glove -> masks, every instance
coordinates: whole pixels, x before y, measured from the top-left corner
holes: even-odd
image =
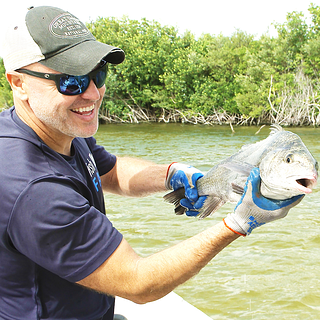
[[[235,233],[245,236],[246,235],[250,235],[253,229],[272,221],[285,217],[290,209],[298,204],[302,199],[304,195],[300,195],[284,200],[274,200],[263,197],[260,192],[260,183],[261,181],[259,168],[254,168],[250,173],[246,183],[242,197],[236,206],[234,212],[227,215],[227,217],[223,220],[226,226]]]
[[[185,188],[185,198],[180,200],[180,205],[187,209],[186,211],[186,215],[191,216],[195,216],[199,214],[199,210],[202,206],[207,196],[203,196],[199,197],[198,192],[196,186],[196,182],[199,178],[203,177],[203,173],[199,170],[191,166],[179,163],[173,162],[168,168],[165,185],[167,189],[176,191],[181,188]]]

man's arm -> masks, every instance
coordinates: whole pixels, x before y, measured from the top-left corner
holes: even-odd
[[[290,209],[301,201],[302,197],[295,197],[281,201],[264,198],[260,192],[260,177],[258,168],[253,168],[247,180],[244,192],[233,213],[229,214],[222,222],[170,248],[145,258],[139,257],[124,238],[115,251],[103,264],[87,277],[78,282],[81,285],[103,293],[123,297],[138,303],[143,303],[159,299],[195,275],[214,257],[222,250],[241,235],[249,235],[253,229],[275,220],[285,217]]]
[[[137,303],[144,303],[158,299],[164,296],[183,283],[195,275],[214,257],[222,250],[239,236],[230,230],[221,222],[205,231],[161,252],[152,255],[146,258],[142,258],[137,255],[125,239],[123,239],[120,245],[110,257],[97,269],[91,274],[82,280],[78,282],[79,284],[102,293],[122,297],[133,301]]]
[[[152,162],[139,159],[123,157],[117,157],[117,161],[114,168],[109,172],[101,177],[102,186],[104,191],[121,195],[139,197],[148,195],[157,192],[166,191],[165,183],[168,165],[159,165]]]

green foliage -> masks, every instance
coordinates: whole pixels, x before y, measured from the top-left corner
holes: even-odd
[[[0,61],[0,111],[2,111],[4,109],[8,108],[13,105],[13,101],[12,92],[9,84],[6,79],[5,73],[5,69],[3,64],[3,60],[1,58]]]
[[[316,36],[319,35],[320,29],[320,6],[316,6],[313,4],[311,4],[309,9],[309,13],[310,11],[312,21],[311,30],[310,30],[312,35]]]
[[[106,82],[106,94],[102,107],[102,114],[126,118],[131,108],[141,108],[155,115],[162,115],[165,110],[178,110],[190,114],[211,115],[216,112],[241,115],[246,118],[258,118],[272,112],[270,104],[281,104],[283,91],[295,93],[295,77],[298,72],[307,76],[315,91],[319,86],[320,56],[320,7],[310,3],[309,11],[312,19],[307,20],[301,12],[288,13],[286,23],[275,25],[279,35],[274,38],[264,34],[257,41],[253,36],[239,30],[229,37],[204,34],[197,40],[190,31],[180,36],[175,28],[168,26],[162,26],[157,22],[144,19],[140,21],[130,19],[100,18],[87,25],[98,41],[122,48],[126,54],[125,62],[117,66],[110,66]],[[6,107],[12,105],[12,96],[10,88],[6,81],[2,60],[0,60],[0,103]],[[310,25],[305,21],[311,21]]]
[[[310,5],[313,25],[309,26],[305,21],[303,14],[298,12],[288,13],[285,24],[275,24],[279,35],[276,39],[265,35],[258,40],[254,40],[253,36],[238,30],[230,37],[205,35],[196,40],[190,32],[180,36],[174,28],[160,26],[157,22],[151,22],[144,19],[140,22],[126,18],[121,20],[111,19],[99,19],[89,26],[98,40],[118,46],[126,51],[126,62],[112,69],[112,73],[107,81],[107,98],[104,107],[120,115],[123,111],[127,112],[128,105],[141,107],[159,113],[158,109],[176,109],[206,116],[218,111],[241,115],[254,118],[262,116],[270,111],[269,99],[273,101],[279,101],[281,93],[284,89],[294,85],[294,78],[298,68],[304,66],[304,72],[316,81],[320,65],[319,50],[320,46],[319,33],[319,7]]]
[[[171,27],[162,27],[158,22],[151,22],[144,19],[141,22],[124,18],[118,21],[113,18],[100,18],[95,22],[90,24],[89,27],[97,39],[102,42],[109,43],[122,48],[126,53],[126,62],[111,70],[112,73],[108,79],[107,84],[110,78],[116,76],[117,81],[111,80],[112,84],[107,86],[107,95],[112,97],[116,104],[120,103],[120,107],[129,104],[137,105],[143,108],[151,108],[155,105],[162,105],[168,98],[164,91],[164,86],[162,78],[161,78],[165,71],[166,66],[170,64],[174,58],[176,47],[180,45],[177,39],[177,31]],[[158,101],[159,98],[165,101]]]
[[[309,37],[308,42],[305,43],[302,49],[302,53],[304,60],[303,62],[304,72],[313,79],[318,79],[320,70],[320,58],[319,54],[320,50],[320,6],[311,5],[309,9],[311,16],[312,24],[309,29]]]
[[[307,41],[309,36],[308,27],[307,23],[304,21],[304,17],[303,13],[299,12],[295,12],[291,13],[288,13],[287,18],[287,22],[282,25],[277,24],[276,27],[278,31],[279,38],[280,42],[282,39],[282,49],[284,49],[288,58],[288,67],[293,68],[296,61],[297,55],[301,53],[301,49]]]

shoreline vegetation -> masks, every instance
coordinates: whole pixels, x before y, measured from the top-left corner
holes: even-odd
[[[100,122],[105,123],[173,122],[209,125],[217,125],[226,124],[231,126],[248,125],[259,125],[277,123],[286,126],[320,126],[320,7],[311,3],[309,9],[310,16],[306,17],[302,12],[288,13],[284,24],[274,23],[278,36],[272,38],[266,33],[256,40],[253,35],[237,30],[230,36],[204,34],[197,39],[189,30],[181,36],[174,27],[161,25],[155,21],[110,18],[101,18],[86,24],[98,41],[122,48],[126,54],[125,62],[116,66],[110,65],[106,81],[106,93],[100,111]],[[5,72],[2,59],[0,59],[0,105],[5,109],[13,105],[13,100],[11,90],[5,78]]]
[[[272,102],[272,77],[271,77],[268,101],[270,109],[258,117],[250,117],[239,114],[229,114],[225,111],[221,112],[213,109],[210,115],[203,116],[200,112],[196,114],[189,111],[181,111],[177,109],[169,109],[161,108],[161,111],[156,113],[152,110],[142,108],[134,103],[131,105],[125,102],[128,111],[125,117],[110,114],[107,109],[102,109],[99,116],[102,123],[137,123],[146,122],[183,123],[209,125],[219,125],[226,124],[230,126],[233,132],[233,125],[259,125],[275,123],[285,126],[320,126],[320,100],[319,91],[315,92],[313,86],[300,70],[296,80],[298,87],[291,93],[289,88],[283,92],[279,100],[282,102],[276,105]]]

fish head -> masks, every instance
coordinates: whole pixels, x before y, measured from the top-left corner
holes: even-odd
[[[299,138],[299,140],[288,144],[284,147],[279,147],[267,153],[260,162],[261,190],[262,195],[268,198],[281,200],[290,198],[297,195],[308,194],[316,187],[318,175],[318,163]]]

